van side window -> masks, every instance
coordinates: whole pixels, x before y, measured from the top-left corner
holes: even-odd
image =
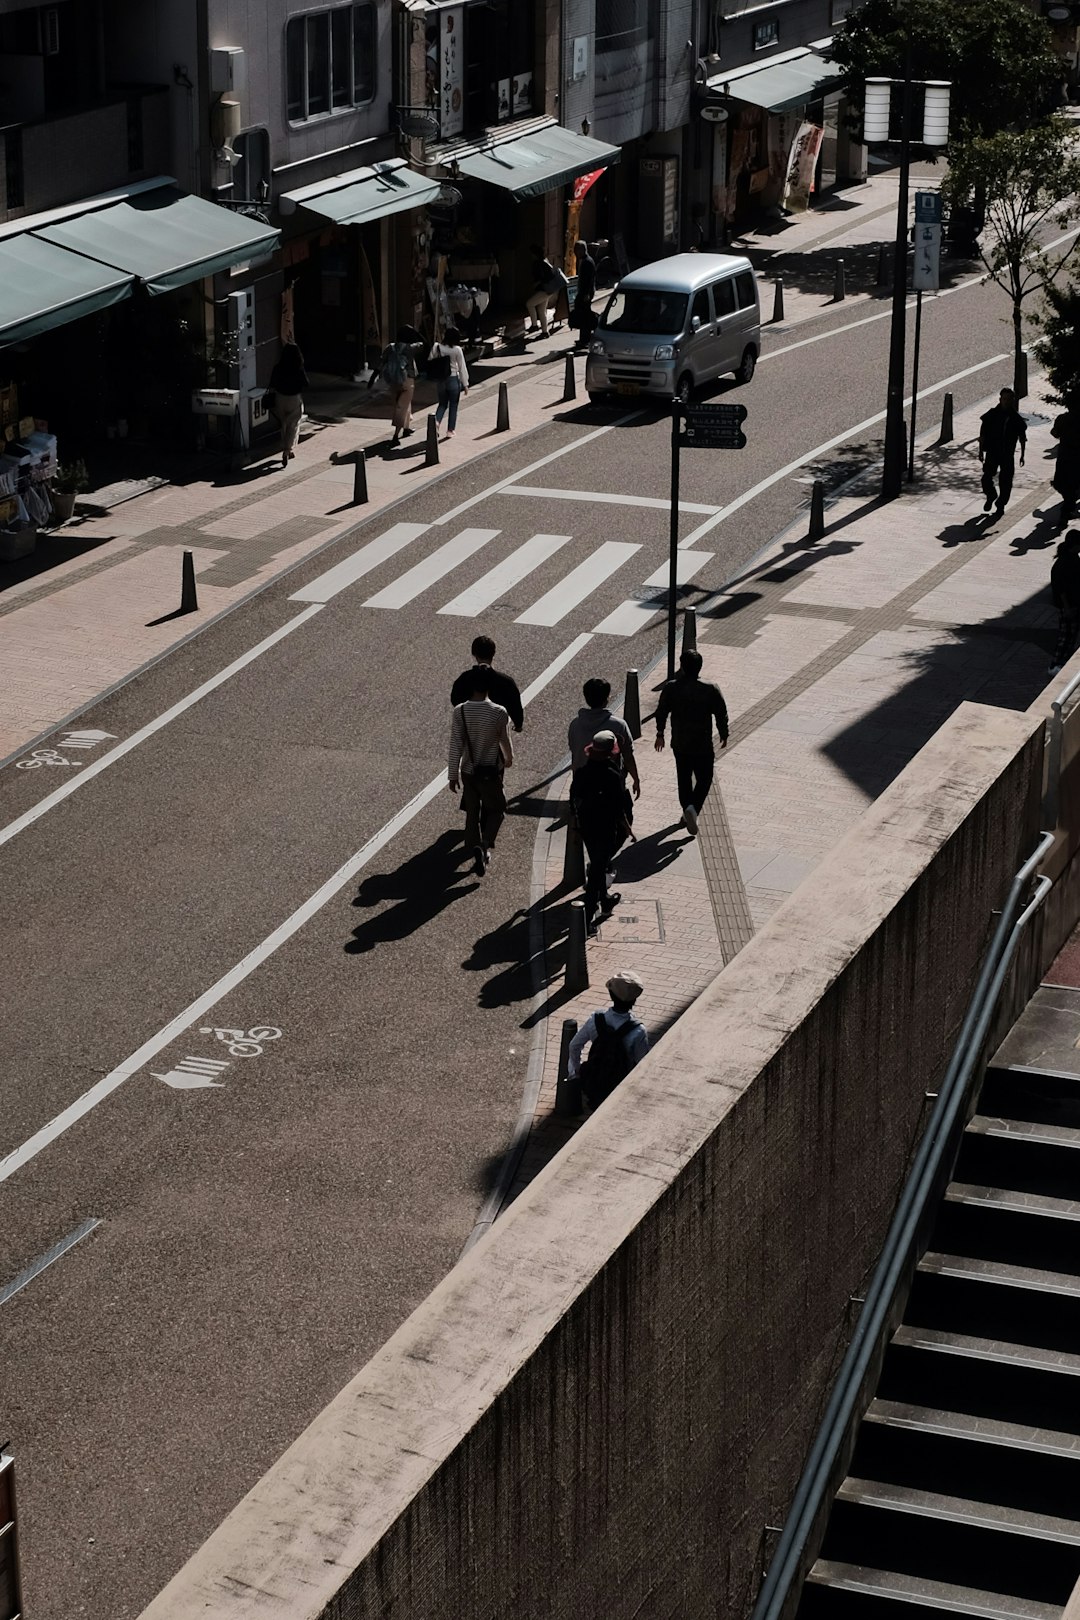
[[[710,325],[712,319],[709,308],[708,291],[704,288],[695,293],[691,314],[691,324],[695,316],[700,322],[702,327]]]
[[[756,302],[754,277],[751,271],[742,271],[737,274],[735,281],[739,307],[743,308],[752,307]]]
[[[735,312],[736,306],[735,281],[730,276],[712,284],[712,293],[716,318],[720,319]]]

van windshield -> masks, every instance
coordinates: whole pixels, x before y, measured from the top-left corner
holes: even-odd
[[[601,328],[625,333],[648,335],[675,335],[683,332],[687,306],[687,293],[637,288],[623,290],[616,288],[600,320]]]

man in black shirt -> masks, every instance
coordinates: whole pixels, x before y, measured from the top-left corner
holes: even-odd
[[[654,746],[659,753],[665,746],[665,729],[669,715],[672,723],[672,744],[676,765],[679,798],[686,826],[693,836],[697,833],[698,817],[712,784],[714,769],[712,730],[714,719],[722,748],[727,746],[729,732],[727,710],[719,686],[699,680],[703,660],[701,654],[695,650],[682,653],[679,675],[663,685],[656,713],[657,734]]]
[[[607,872],[615,854],[629,835],[630,795],[615,754],[616,739],[611,731],[602,729],[595,734],[588,748],[586,763],[572,775],[571,803],[588,857],[584,897],[587,927],[590,934],[616,908],[622,896],[607,889]]]
[[[1014,474],[1014,457],[1018,442],[1020,447],[1020,466],[1024,465],[1026,446],[1026,424],[1017,407],[1015,394],[1012,389],[1004,388],[1000,391],[999,403],[980,418],[979,455],[983,466],[982,485],[985,498],[984,511],[996,507],[995,516],[1001,516],[1011,494]],[[995,487],[995,474],[999,480],[999,489]]]
[[[471,698],[473,689],[473,679],[475,668],[479,666],[488,668],[491,672],[488,690],[491,701],[506,709],[515,732],[521,733],[523,725],[523,709],[518,687],[514,680],[508,675],[491,668],[497,647],[494,640],[481,634],[473,640],[471,649],[475,664],[456,678],[450,696],[451,705],[455,707]]]
[[[592,308],[592,303],[596,293],[596,263],[590,254],[586,242],[579,240],[575,245],[577,284],[577,292],[573,312],[573,324],[579,333],[575,347],[588,346],[597,323],[597,318]]]

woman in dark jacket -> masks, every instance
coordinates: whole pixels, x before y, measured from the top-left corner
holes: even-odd
[[[278,419],[281,437],[282,468],[295,456],[294,448],[303,411],[302,393],[308,384],[302,353],[295,343],[287,343],[283,347],[281,354],[271,373],[270,386],[275,395],[274,413]]]

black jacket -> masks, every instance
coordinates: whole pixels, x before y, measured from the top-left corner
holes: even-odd
[[[616,759],[610,756],[591,755],[584,766],[574,773],[571,786],[571,803],[584,840],[588,842],[595,838],[622,840],[629,825],[631,803],[622,772]]]
[[[269,385],[273,391],[286,395],[301,395],[310,383],[303,367],[290,357],[282,357],[277,361],[271,373]]]
[[[1026,423],[1018,410],[998,404],[981,417],[979,448],[981,456],[988,453],[998,457],[1011,457],[1015,452],[1017,443],[1026,446]]]
[[[587,254],[578,259],[577,272],[578,282],[576,303],[591,304],[596,291],[596,275],[597,269],[595,260]]]
[[[1050,572],[1050,582],[1053,601],[1059,611],[1073,618],[1080,613],[1080,556],[1071,546],[1067,549],[1060,547]]]
[[[492,669],[489,690],[490,700],[506,709],[515,731],[520,732],[523,726],[523,708],[517,683],[508,675]],[[461,673],[453,683],[450,696],[451,705],[456,706],[472,698],[475,665]]]
[[[726,743],[729,733],[726,705],[719,688],[714,684],[681,674],[663,685],[656,713],[657,733],[663,734],[669,715],[671,720],[673,748],[678,751],[707,753],[712,751],[712,725],[714,718],[720,738]]]

